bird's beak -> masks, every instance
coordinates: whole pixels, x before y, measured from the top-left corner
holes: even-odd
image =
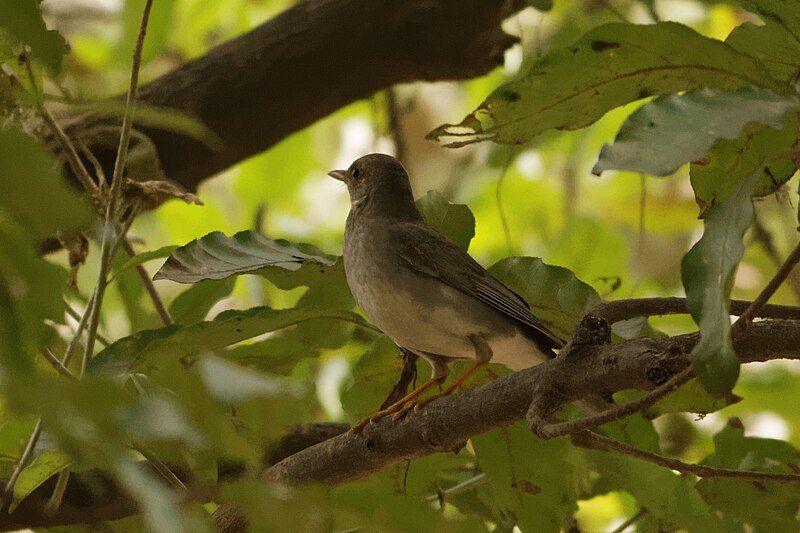
[[[333,170],[327,173],[329,176],[342,182],[347,183],[349,175],[348,171],[344,170]]]

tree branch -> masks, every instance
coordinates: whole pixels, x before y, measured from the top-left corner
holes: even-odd
[[[136,127],[153,140],[167,177],[194,191],[201,181],[246,158],[263,151],[284,138],[344,106],[397,83],[471,78],[485,73],[502,64],[503,52],[517,40],[501,31],[500,22],[528,4],[520,0],[405,0],[308,0],[298,4],[259,27],[208,52],[141,88],[139,100],[145,104],[182,110],[198,118],[221,138],[223,147],[217,151],[182,134],[140,126]],[[65,122],[66,134],[92,149],[110,176],[113,165],[113,150],[92,140],[102,128],[115,124],[112,119],[89,113]]]
[[[437,452],[453,450],[470,437],[521,420],[525,415],[533,394],[545,387],[555,398],[549,405],[554,409],[590,395],[606,395],[625,389],[651,390],[689,367],[688,354],[699,338],[696,333],[661,339],[640,338],[614,345],[585,345],[567,355],[503,377],[450,397],[442,398],[394,425],[388,419],[370,426],[357,434],[348,433],[323,442],[291,456],[266,470],[263,475],[267,480],[290,483],[318,482],[336,484],[363,477],[395,462]],[[744,363],[783,358],[800,359],[800,322],[768,320],[752,324],[746,334],[734,339],[734,347]]]

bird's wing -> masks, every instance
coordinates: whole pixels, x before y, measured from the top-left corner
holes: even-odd
[[[398,234],[393,242],[401,242],[399,249],[399,257],[420,273],[437,278],[448,285],[476,298],[533,330],[548,348],[561,348],[565,342],[557,336],[538,318],[532,314],[526,301],[519,295],[504,285],[471,257],[436,231],[420,223],[402,223],[394,229]]]

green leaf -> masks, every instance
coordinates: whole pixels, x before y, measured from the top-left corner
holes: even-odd
[[[549,440],[538,439],[523,425],[518,423],[474,438],[471,440],[480,469],[488,476],[496,503],[515,516],[517,525],[522,532],[557,532],[568,530],[572,517],[577,509],[577,502],[582,492],[588,488],[588,478],[582,452],[575,448],[565,438]]]
[[[645,410],[645,414],[651,419],[666,413],[694,413],[703,415],[715,412],[725,407],[740,402],[742,398],[733,394],[727,394],[721,397],[711,395],[697,380],[692,380],[660,400],[653,406]],[[623,404],[640,398],[645,393],[638,391],[623,391],[613,395],[617,403]]]
[[[295,245],[283,240],[271,240],[253,230],[239,232],[230,238],[219,232],[213,232],[199,239],[193,241],[175,250],[154,277],[154,279],[168,279],[182,283],[193,283],[209,279],[221,279],[240,274],[249,273],[266,268],[278,268],[293,271],[300,269],[303,264],[310,262],[326,266],[334,265],[336,261],[335,257],[324,254],[312,245],[302,244]]]
[[[155,259],[167,257],[179,247],[176,245],[169,245],[157,249],[139,253],[130,258],[117,268],[110,277],[111,281],[120,273],[128,269]]]
[[[800,509],[800,496],[795,485],[738,479],[714,478],[704,478],[697,483],[697,488],[704,498],[714,509],[749,525],[756,531],[791,531],[797,528],[797,514]],[[763,438],[745,437],[742,428],[729,424],[714,437],[715,452],[706,458],[702,463],[721,468],[782,473],[796,473],[796,465],[800,464],[800,453],[785,441]]]
[[[793,0],[737,0],[740,5],[749,10],[760,15],[765,21],[772,21],[782,26],[791,34],[793,39],[800,42],[800,5]]]
[[[783,126],[783,117],[788,111],[800,108],[800,103],[794,98],[779,96],[769,90],[752,87],[746,87],[733,92],[725,92],[706,90],[662,97],[646,104],[630,115],[621,128],[612,145],[604,145],[592,172],[598,175],[607,170],[625,170],[661,176],[669,175],[686,163],[700,159],[719,138],[732,139],[737,137],[745,125],[754,121],[779,129]]]
[[[196,283],[180,294],[172,301],[169,307],[169,313],[175,322],[187,325],[202,321],[216,303],[230,295],[233,290],[236,280],[235,276],[220,280],[206,280]]]
[[[417,207],[428,225],[446,237],[465,251],[469,248],[469,244],[475,234],[475,218],[467,205],[450,203],[438,191],[429,191],[426,195],[416,201]]]
[[[90,361],[86,372],[93,373],[121,374],[137,369],[146,368],[148,364],[156,364],[159,358],[170,357],[182,357],[203,352],[212,352],[234,343],[272,331],[296,325],[305,321],[318,318],[329,318],[358,323],[363,323],[359,316],[346,311],[327,309],[323,307],[276,310],[265,307],[258,307],[242,311],[227,311],[219,314],[214,320],[202,322],[188,326],[177,324],[158,329],[141,331],[115,342],[99,353]]]
[[[359,358],[352,371],[352,378],[347,386],[341,392],[341,401],[343,409],[355,418],[361,418],[375,412],[389,394],[401,373],[403,365],[403,359],[400,351],[392,340],[384,336],[379,336]],[[419,369],[424,370],[420,365]]]
[[[9,508],[9,512],[12,512],[24,498],[48,479],[70,464],[69,458],[62,453],[55,451],[45,451],[37,456],[32,463],[23,469],[13,488],[13,501]]]
[[[728,197],[716,203],[706,211],[703,236],[682,259],[681,274],[686,293],[687,306],[700,331],[700,340],[689,355],[694,369],[703,385],[710,393],[719,396],[729,393],[737,380],[740,361],[733,349],[730,332],[729,296],[735,270],[744,253],[743,237],[753,218],[753,206],[751,198],[758,173],[739,181],[735,188]]]
[[[252,368],[256,368],[262,371],[280,375],[289,373],[300,360],[307,358],[313,358],[319,356],[319,350],[297,339],[281,335],[277,335],[264,340],[248,344],[240,344],[220,353],[220,355],[235,362],[240,363]]]
[[[502,260],[489,268],[490,272],[501,281],[524,298],[530,306],[532,312],[550,326],[554,332],[564,338],[569,338],[571,332],[585,313],[601,302],[599,295],[592,287],[581,281],[568,269],[543,263],[541,259],[530,257],[510,257]]]
[[[0,215],[0,294],[0,359],[4,373],[13,376],[15,382],[23,382],[25,377],[30,376],[33,369],[33,359],[54,336],[54,331],[45,321],[63,322],[65,306],[62,294],[68,285],[68,275],[65,270],[42,259],[37,253],[35,241],[21,229],[3,221]],[[4,181],[0,178],[0,189]]]
[[[594,29],[582,37],[574,46],[555,50],[536,63],[521,77],[499,87],[471,114],[458,125],[445,124],[430,133],[429,138],[453,137],[459,140],[446,145],[453,147],[484,140],[507,144],[520,144],[549,129],[578,129],[590,125],[610,110],[630,102],[650,96],[703,88],[733,90],[746,85],[769,88],[781,94],[788,93],[788,86],[774,80],[756,60],[735,50],[723,42],[705,37],[685,26],[670,21],[652,25],[635,25],[624,23],[607,24]]]
[[[775,129],[757,124],[748,125],[737,138],[732,140],[722,139],[717,141],[702,162],[693,163],[690,168],[690,178],[698,204],[703,209],[728,196],[741,180],[755,173],[758,175],[752,193],[755,197],[771,194],[792,177],[797,169],[794,153],[795,145],[800,137],[800,124],[797,113],[791,112],[785,117],[782,129]]]
[[[4,211],[29,233],[35,237],[42,238],[53,236],[60,230],[66,234],[89,226],[94,218],[88,202],[76,189],[66,184],[62,177],[61,166],[57,159],[45,148],[13,126],[0,129],[0,214],[1,218]]]
[[[800,40],[796,39],[785,27],[772,20],[766,20],[764,25],[757,25],[750,23],[745,23],[738,26],[730,33],[726,40],[729,45],[740,52],[748,54],[758,59],[775,79],[783,81],[792,81],[800,71]]]
[[[726,530],[723,523],[711,510],[696,489],[691,479],[677,475],[668,469],[627,456],[612,452],[589,450],[586,454],[600,474],[600,479],[607,490],[625,490],[634,496],[639,504],[658,519],[661,524],[659,531],[667,531],[684,528],[689,531],[721,532]]]
[[[35,59],[40,61],[47,67],[51,74],[57,74],[60,69],[63,55],[67,53],[68,47],[63,37],[56,30],[48,30],[42,18],[40,7],[40,0],[4,0],[0,5],[0,43],[3,43],[2,34],[6,34],[12,41],[13,45],[26,45],[30,47]],[[7,50],[0,50],[0,57],[7,54]]]

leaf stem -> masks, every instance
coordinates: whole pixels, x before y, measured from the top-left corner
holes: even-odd
[[[575,435],[574,439],[578,445],[584,446],[588,444],[601,449],[611,450],[668,468],[684,474],[691,474],[702,478],[717,477],[747,479],[745,480],[800,484],[800,475],[796,474],[750,471],[720,468],[697,464],[692,464],[650,452],[641,449],[594,432],[586,430]]]
[[[170,315],[163,301],[157,291],[152,280],[143,265],[139,264],[134,266],[143,285],[162,321],[165,325],[169,325],[173,324],[173,320]],[[122,247],[129,257],[133,258],[136,254],[129,240],[126,237],[122,242]]]
[[[71,474],[70,468],[66,467],[60,471],[52,494],[45,506],[44,510],[46,514],[53,514],[58,510],[62,502]]]

